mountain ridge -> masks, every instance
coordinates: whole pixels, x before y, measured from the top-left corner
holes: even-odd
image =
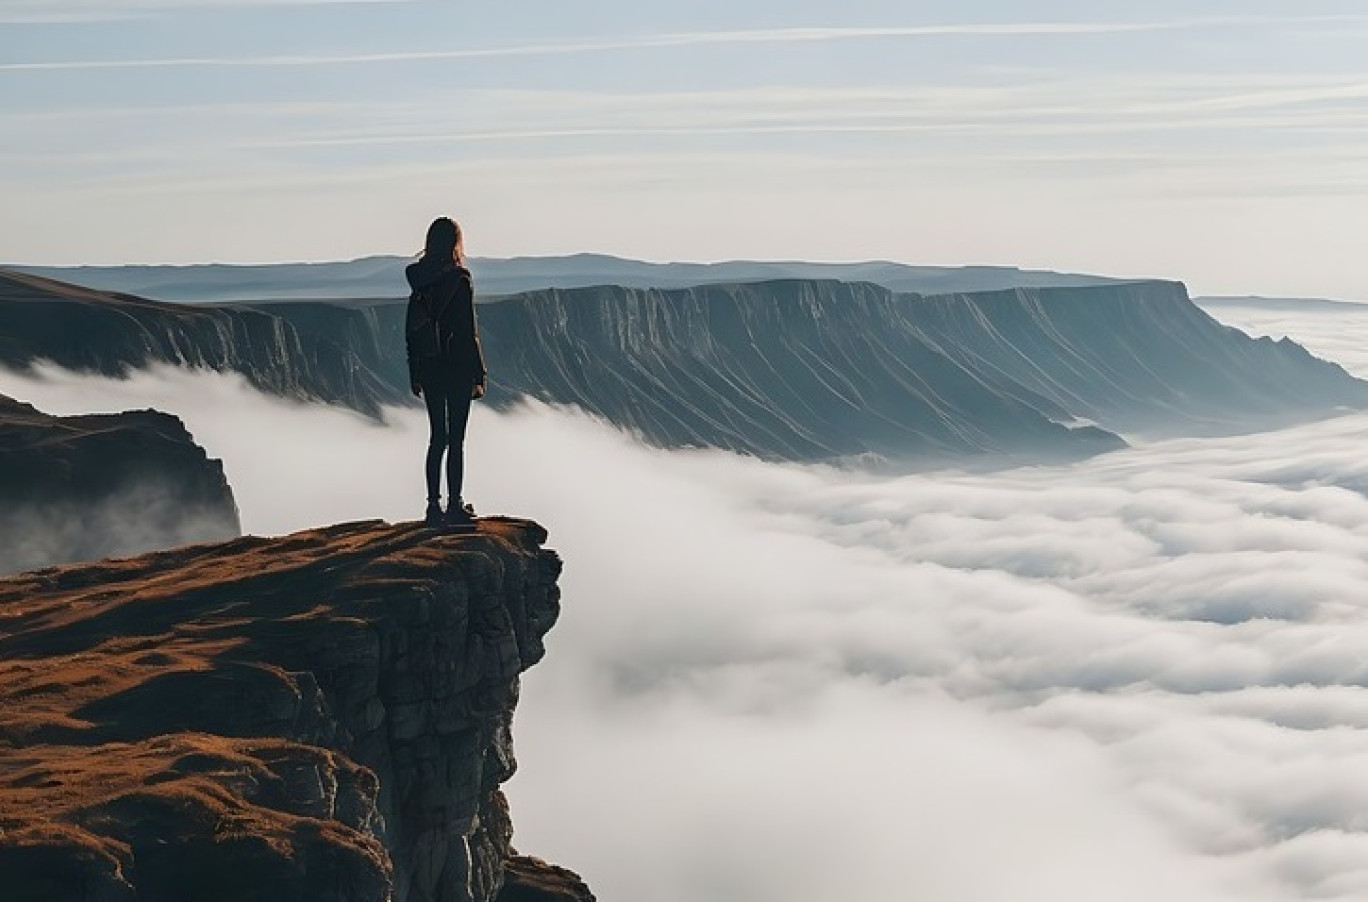
[[[579,407],[662,447],[716,447],[781,460],[896,462],[899,466],[1073,459],[1124,446],[1118,432],[1176,435],[1238,431],[1368,407],[1368,385],[1285,340],[1254,339],[1221,324],[1191,301],[1181,283],[1157,281],[925,296],[895,292],[872,283],[791,279],[662,289],[613,286],[544,289],[487,301],[478,312],[491,379],[487,403],[505,409],[527,398]],[[243,373],[254,386],[286,397],[342,403],[377,417],[386,405],[414,403],[408,391],[401,302],[275,301],[261,304],[175,305],[73,289],[34,276],[0,273],[0,362],[19,369],[45,358],[63,366],[112,373],[156,362]]]
[[[483,294],[502,295],[540,289],[618,285],[641,288],[683,288],[699,284],[791,278],[808,278],[874,282],[892,290],[925,293],[989,290],[998,288],[1114,284],[1133,280],[1000,266],[937,267],[878,261],[819,263],[800,261],[723,261],[711,263],[657,263],[601,254],[587,253],[552,257],[471,258],[470,266]],[[54,267],[7,265],[8,269],[108,291],[118,291],[171,302],[294,300],[326,300],[342,298],[394,299],[408,294],[402,268],[413,259],[396,256],[372,256],[349,261],[266,264],[204,264]]]

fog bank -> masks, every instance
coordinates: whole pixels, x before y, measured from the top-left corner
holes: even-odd
[[[563,620],[549,638],[549,658],[527,676],[516,731],[522,769],[511,785],[518,847],[580,870],[602,899],[835,900],[868,897],[995,900],[1363,899],[1368,893],[1368,423],[1361,415],[1260,435],[1147,444],[1067,467],[1031,467],[990,474],[944,472],[889,479],[827,469],[775,466],[716,452],[654,451],[577,413],[532,405],[501,416],[477,408],[470,429],[468,496],[480,510],[530,516],[545,524],[566,561]],[[211,455],[223,457],[248,532],[280,532],[348,518],[415,519],[422,511],[423,420],[416,410],[393,411],[383,427],[346,412],[264,399],[233,378],[162,370],[115,383],[46,370],[37,381],[0,373],[0,390],[57,413],[153,405],[179,414]],[[1306,329],[1335,335],[1334,323],[1318,320]]]

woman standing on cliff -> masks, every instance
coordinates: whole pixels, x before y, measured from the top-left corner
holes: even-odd
[[[419,260],[406,268],[406,278],[412,290],[406,314],[406,345],[412,392],[424,398],[430,422],[430,438],[426,459],[427,508],[424,521],[430,526],[450,525],[460,527],[473,526],[473,509],[463,501],[464,441],[471,401],[484,395],[488,379],[475,319],[473,281],[465,262],[462,230],[451,218],[434,219],[427,232],[424,250]],[[440,502],[440,482],[444,453],[448,485],[448,506],[444,515]]]

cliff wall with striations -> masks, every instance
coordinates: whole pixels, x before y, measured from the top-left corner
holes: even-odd
[[[156,363],[241,373],[256,389],[297,400],[343,403],[369,414],[377,414],[383,403],[403,403],[408,396],[406,383],[378,377],[372,367],[378,363],[367,351],[368,322],[364,313],[335,308],[333,320],[304,333],[288,318],[248,307],[172,304],[115,293],[102,292],[14,272],[0,271],[0,364],[23,370],[36,361],[47,360],[69,369],[117,376]],[[312,324],[303,316],[306,332]],[[397,366],[404,366],[401,352]]]
[[[535,523],[494,518],[473,534],[449,535],[412,525],[348,524],[272,539],[250,537],[116,561],[31,572],[0,581],[0,868],[8,900],[304,900],[362,902],[488,902],[507,887],[511,899],[552,869],[512,852],[512,822],[500,786],[517,768],[510,733],[521,672],[544,657],[543,639],[559,615],[558,560]],[[571,879],[552,898],[592,900],[582,883]]]
[[[505,407],[528,397],[581,408],[662,447],[719,447],[775,460],[833,460],[874,457],[926,465],[1073,459],[1123,447],[1119,433],[1173,436],[1263,429],[1368,406],[1368,385],[1289,341],[1257,340],[1219,323],[1191,301],[1180,283],[1158,281],[931,296],[898,293],[868,282],[791,279],[660,290],[603,286],[528,292],[480,305],[479,320],[491,381],[487,403]],[[119,341],[106,341],[102,332],[79,348],[108,368],[161,361],[236,370],[267,391],[342,402],[371,413],[388,401],[408,403],[401,302],[287,302],[228,307],[140,304],[137,330],[125,320]],[[20,366],[42,357],[97,368],[66,352],[16,310],[35,301],[6,300],[5,275],[0,273],[0,361]],[[104,323],[110,310],[66,310],[75,302],[58,300],[51,316]],[[248,337],[224,339],[217,317]],[[35,292],[36,276],[7,277]],[[202,319],[203,347],[195,344],[194,317]]]
[[[1288,340],[1253,339],[1216,321],[1191,301],[1180,283],[1153,281],[1092,287],[1046,288],[938,296],[898,294],[872,284],[791,280],[659,291],[613,287],[537,292],[485,305],[479,311],[485,351],[491,367],[491,403],[522,395],[581,406],[662,445],[705,445],[788,459],[826,459],[865,454],[962,462],[973,455],[1082,456],[1120,446],[1115,431],[1173,435],[1237,431],[1368,407],[1368,385]],[[1064,428],[1081,419],[1102,428]]]

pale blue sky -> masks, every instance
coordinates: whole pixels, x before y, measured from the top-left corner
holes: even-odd
[[[1362,240],[1368,228],[1368,12],[1360,2],[904,2],[478,3],[0,0],[0,260],[37,263],[323,260],[413,250],[431,216],[448,212],[466,224],[472,253],[495,256],[595,251],[660,260],[744,258],[887,259],[936,264],[991,263],[1185,279],[1197,291],[1368,297]]]

